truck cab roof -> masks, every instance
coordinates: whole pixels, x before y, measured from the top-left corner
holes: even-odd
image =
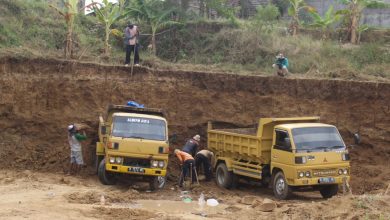
[[[290,124],[280,124],[276,126],[275,127],[275,128],[284,129],[290,129],[299,128],[316,127],[335,127],[335,126],[327,124],[321,123],[292,123]]]
[[[112,114],[113,117],[117,116],[130,117],[141,117],[145,118],[154,119],[162,120],[166,121],[167,120],[163,117],[154,115],[145,114],[133,113],[117,112]]]

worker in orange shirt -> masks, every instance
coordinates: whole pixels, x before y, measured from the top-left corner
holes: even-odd
[[[178,158],[180,160],[181,168],[182,166],[182,171],[179,182],[179,187],[183,187],[183,183],[187,175],[191,175],[189,176],[192,177],[192,183],[194,183],[196,179],[195,166],[195,161],[193,157],[189,154],[185,152],[178,149],[175,149],[174,153]],[[192,172],[191,170],[192,168]]]

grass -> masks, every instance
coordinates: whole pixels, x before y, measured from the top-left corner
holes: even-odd
[[[151,36],[141,36],[141,42],[142,48],[140,52],[141,62],[145,65],[158,69],[222,72],[251,75],[273,75],[274,71],[271,67],[277,53],[282,50],[290,60],[290,77],[386,81],[390,80],[390,54],[389,43],[382,37],[373,43],[366,43],[359,45],[340,44],[340,42],[331,40],[323,41],[316,39],[311,35],[302,33],[296,37],[289,36],[284,28],[287,25],[283,22],[266,26],[250,21],[239,20],[238,28],[223,20],[212,22],[205,19],[179,26],[157,37],[158,49],[157,58],[146,49]],[[0,0],[0,56],[10,55],[21,56],[34,56],[62,58],[63,48],[66,30],[65,23],[59,15],[52,9],[48,7],[47,1],[41,0]],[[108,64],[123,65],[124,51],[122,47],[122,39],[117,37],[111,37],[112,52],[108,57],[102,55],[103,43],[103,27],[97,24],[96,19],[90,16],[77,16],[74,37],[76,44],[74,58],[84,61]],[[127,21],[123,20],[115,25],[116,29],[122,30]],[[141,24],[141,33],[148,33],[148,27]]]

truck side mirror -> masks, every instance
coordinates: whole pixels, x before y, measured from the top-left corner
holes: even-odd
[[[177,139],[177,134],[175,133],[169,136],[169,142],[172,143],[176,143]]]
[[[361,143],[361,138],[359,134],[358,133],[354,133],[356,134],[353,134],[354,141],[356,145],[357,145]]]
[[[106,135],[106,126],[101,126],[100,129],[100,131],[102,135]]]

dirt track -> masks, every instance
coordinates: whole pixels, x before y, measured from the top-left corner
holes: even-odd
[[[230,191],[216,188],[213,183],[208,183],[194,189],[187,195],[194,200],[188,204],[182,201],[182,192],[170,184],[162,191],[150,193],[146,191],[147,185],[123,182],[115,186],[104,186],[99,183],[96,177],[72,177],[61,174],[32,172],[27,170],[18,172],[11,170],[1,170],[0,175],[0,219],[19,219],[23,218],[34,219],[206,219],[200,216],[201,210],[197,202],[200,193],[204,193],[206,198],[216,198],[220,204],[215,207],[204,207],[203,212],[208,218],[217,219],[390,219],[390,195],[376,194],[359,196],[341,195],[328,200],[322,199],[318,194],[310,193],[296,193],[291,200],[276,202],[277,206],[272,212],[263,212],[258,205],[244,204],[242,198],[249,195],[246,201],[253,199],[260,201],[266,198],[272,199],[272,192],[267,189],[260,189],[252,185],[244,185],[241,189]],[[101,196],[105,197],[105,204],[101,205]]]
[[[129,78],[130,70],[124,67],[103,66],[54,60],[3,58],[0,62],[0,138],[0,168],[5,169],[37,170],[49,172],[62,172],[68,163],[68,147],[66,141],[66,126],[73,122],[81,122],[91,126],[87,131],[90,137],[84,153],[89,166],[93,165],[98,115],[103,113],[109,103],[124,103],[128,100],[136,100],[149,106],[166,109],[170,126],[170,133],[177,133],[179,137],[178,143],[173,147],[182,145],[184,139],[198,132],[205,138],[206,123],[210,120],[216,121],[223,125],[232,127],[254,125],[259,117],[278,117],[318,115],[324,122],[334,124],[338,127],[347,143],[351,144],[351,133],[358,131],[362,135],[363,145],[352,147],[352,186],[354,194],[371,193],[385,189],[390,180],[390,163],[388,159],[390,155],[390,84],[381,83],[328,80],[283,79],[274,77],[262,77],[204,73],[158,71],[145,68],[135,68],[134,78]],[[83,176],[87,176],[90,171],[86,170]]]

